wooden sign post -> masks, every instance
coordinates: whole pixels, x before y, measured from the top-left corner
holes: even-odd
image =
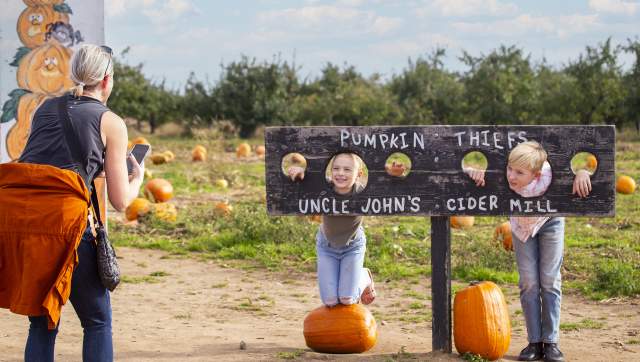
[[[449,215],[479,215],[613,216],[615,211],[615,128],[611,126],[409,126],[403,127],[373,126],[369,127],[268,127],[265,132],[267,208],[270,215],[301,215],[317,214],[382,216],[395,215],[431,216],[432,310],[432,349],[447,352],[452,352],[451,327],[451,253]],[[553,175],[552,182],[545,194],[539,197],[525,198],[509,189],[506,177],[507,160],[510,150],[518,144],[528,140],[538,141],[547,152]],[[368,172],[368,181],[363,191],[348,198],[334,192],[326,179],[326,169],[332,156],[344,151],[356,153],[365,162]],[[571,160],[578,152],[589,152],[597,157],[598,166],[591,178],[593,190],[586,199],[571,195],[574,174],[571,168]],[[478,187],[462,170],[462,159],[471,151],[482,152],[487,159],[486,186]],[[301,153],[308,162],[303,182],[292,182],[283,172],[282,164],[284,157],[291,153]],[[386,174],[385,164],[389,156],[397,152],[404,153],[411,161],[411,172],[403,179]]]

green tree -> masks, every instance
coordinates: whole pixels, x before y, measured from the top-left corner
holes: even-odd
[[[635,39],[627,39],[627,45],[622,49],[626,52],[631,53],[635,56],[634,62],[629,72],[624,76],[623,81],[627,96],[625,102],[626,108],[625,112],[626,116],[625,118],[634,123],[637,131],[640,132],[640,39],[636,37]]]
[[[449,72],[444,69],[442,59],[445,55],[445,49],[438,48],[425,59],[420,57],[414,62],[409,58],[407,68],[403,70],[402,74],[393,76],[388,86],[396,101],[402,110],[404,122],[412,124],[427,124],[431,123],[438,124],[457,123],[461,121],[464,98],[464,88],[454,73]]]
[[[571,96],[576,106],[576,113],[581,124],[589,124],[603,122],[618,125],[624,118],[622,111],[625,97],[625,90],[622,84],[622,76],[621,67],[617,65],[617,56],[620,50],[611,46],[611,38],[596,47],[586,46],[586,54],[581,54],[577,61],[570,62],[565,71],[568,75],[573,77],[575,82]]]
[[[524,56],[522,50],[514,46],[506,47],[504,45],[485,56],[473,57],[465,51],[460,59],[470,68],[463,76],[462,80],[465,87],[465,97],[467,101],[467,112],[469,119],[472,123],[490,124],[507,123],[511,124],[526,123],[530,120],[534,102],[533,81],[534,74],[530,64],[529,56]]]

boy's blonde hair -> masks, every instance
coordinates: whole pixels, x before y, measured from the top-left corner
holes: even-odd
[[[532,172],[538,172],[541,170],[544,163],[547,159],[547,154],[543,147],[538,142],[532,141],[528,141],[519,144],[510,152],[508,160],[508,165],[526,168]]]
[[[70,77],[76,85],[71,90],[74,96],[78,97],[82,95],[85,88],[90,88],[96,86],[99,82],[103,80],[105,75],[109,74],[113,74],[113,59],[111,59],[111,55],[106,52],[99,46],[91,44],[84,44],[74,51],[71,61],[71,70]]]

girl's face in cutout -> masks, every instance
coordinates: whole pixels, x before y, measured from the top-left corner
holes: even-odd
[[[360,168],[353,154],[339,154],[334,159],[332,163],[331,175],[331,179],[334,186],[334,192],[341,194],[347,194],[351,191],[357,179],[361,172]]]
[[[507,178],[509,185],[512,190],[519,191],[533,181],[536,177],[540,175],[540,172],[534,172],[527,168],[521,166],[511,165],[507,165]]]

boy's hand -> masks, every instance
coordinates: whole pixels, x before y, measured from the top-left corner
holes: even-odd
[[[296,166],[291,166],[287,171],[288,176],[290,177],[292,181],[300,180],[301,182],[304,178],[304,171],[305,171],[302,167]]]
[[[574,180],[572,194],[577,194],[581,197],[587,197],[592,189],[590,178],[590,173],[586,170],[583,169],[578,171]]]
[[[469,167],[464,169],[464,172],[467,173],[470,178],[473,179],[476,184],[476,186],[481,187],[485,186],[485,172],[484,170],[480,170]]]

